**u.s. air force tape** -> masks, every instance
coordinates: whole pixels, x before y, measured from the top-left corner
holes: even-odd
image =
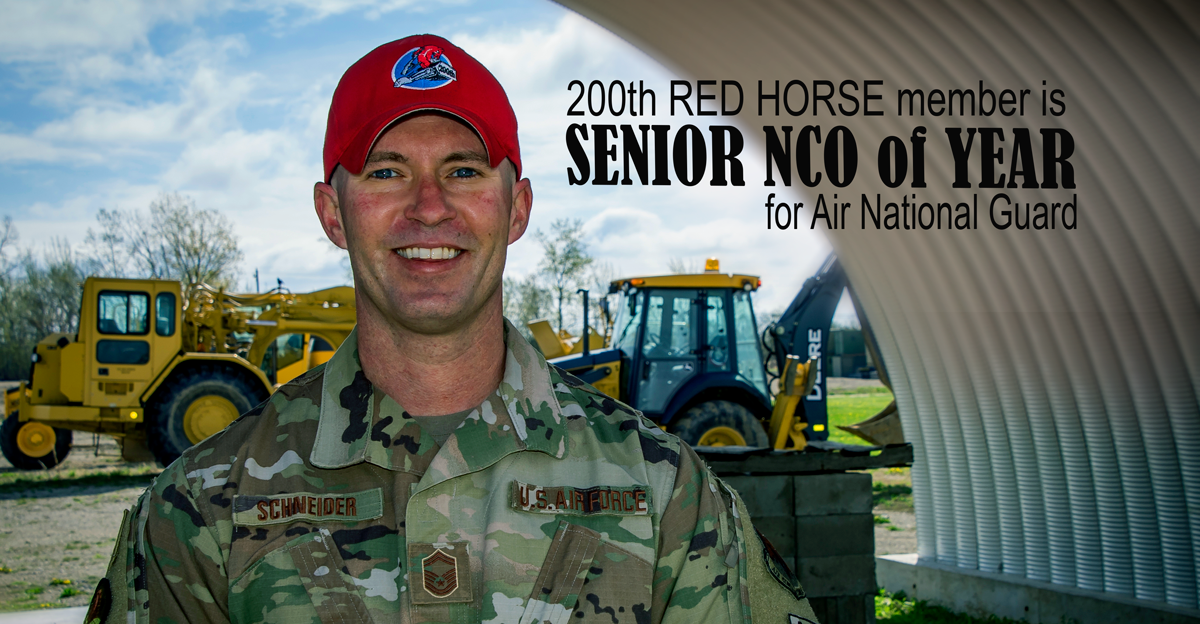
[[[651,514],[647,488],[634,486],[629,487],[594,486],[585,488],[566,486],[540,486],[513,480],[510,491],[510,505],[513,509],[526,512],[563,515],[617,515],[642,516]]]
[[[354,522],[377,518],[382,515],[383,506],[381,488],[351,493],[320,493],[298,492],[273,495],[235,495],[233,499],[233,524],[240,526],[258,526],[299,521],[314,522]]]

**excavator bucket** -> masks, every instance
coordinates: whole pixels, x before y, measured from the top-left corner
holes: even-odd
[[[847,426],[838,425],[838,428],[854,435],[874,445],[883,446],[890,444],[901,444],[905,442],[901,423],[894,399],[881,411],[869,419]],[[880,380],[890,391],[891,385],[870,325],[864,317],[860,317],[865,345],[872,360],[876,365]],[[854,289],[849,288],[856,310],[863,310],[857,299]]]
[[[596,350],[606,347],[604,337],[599,334],[589,326],[588,330],[589,342],[589,350]],[[564,344],[570,344],[570,349],[568,354],[575,354],[582,353],[583,349],[583,342],[582,338],[576,338],[572,336],[568,340],[564,339]]]
[[[838,425],[838,428],[859,437],[873,445],[884,446],[890,444],[904,444],[904,438],[899,417],[894,400],[878,414],[866,420],[847,426]]]
[[[569,348],[556,333],[551,326],[549,320],[544,319],[540,319],[528,323],[527,325],[546,359],[551,359],[568,354]]]

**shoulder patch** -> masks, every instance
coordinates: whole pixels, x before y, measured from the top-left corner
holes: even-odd
[[[801,584],[798,579],[767,538],[756,528],[755,530],[763,546],[762,554],[766,569],[771,575],[784,589],[788,591],[798,600],[806,599],[806,595]],[[789,614],[792,623],[810,621],[798,616]]]
[[[96,589],[84,619],[84,624],[101,624],[107,620],[112,606],[112,598],[109,579],[106,577],[101,579],[97,585]]]

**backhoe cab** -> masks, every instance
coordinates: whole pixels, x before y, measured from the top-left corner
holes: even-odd
[[[694,446],[738,446],[802,448],[804,441],[786,435],[794,429],[790,418],[800,425],[803,419],[794,417],[797,402],[791,402],[792,413],[773,418],[773,403],[764,366],[751,295],[762,283],[757,276],[721,273],[717,259],[709,259],[703,273],[628,278],[612,281],[609,294],[619,297],[612,310],[612,336],[608,347],[584,352],[569,345],[577,353],[556,358],[550,361],[643,412],[646,416]],[[555,355],[554,342],[544,337],[549,328],[531,326],[543,351]],[[802,388],[809,366],[798,361]],[[778,444],[768,434],[768,430],[781,431]]]

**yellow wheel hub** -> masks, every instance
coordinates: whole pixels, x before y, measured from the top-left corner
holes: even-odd
[[[39,422],[27,422],[22,424],[17,434],[17,444],[20,451],[25,455],[32,458],[39,458],[49,454],[54,450],[58,438],[52,427]]]
[[[184,431],[191,442],[195,444],[220,431],[226,427],[238,417],[239,411],[231,401],[219,395],[205,395],[198,398],[190,404],[184,416]]]
[[[725,426],[720,426],[709,429],[701,436],[698,442],[698,446],[746,446],[746,441],[744,437],[740,432],[733,428]]]

